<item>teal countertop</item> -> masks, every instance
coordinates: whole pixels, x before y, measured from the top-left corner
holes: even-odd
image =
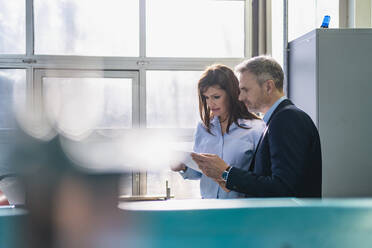
[[[118,206],[126,213],[127,220],[131,219],[133,224],[131,230],[126,233],[126,239],[135,247],[264,247],[276,247],[280,248],[301,247],[365,247],[372,248],[372,199],[334,199],[314,200],[290,198],[262,198],[260,199],[209,200],[175,200],[151,202],[138,202],[122,203]]]
[[[17,208],[12,205],[10,206],[0,206],[0,218],[10,216],[22,216],[27,214],[27,212],[26,210],[21,208]]]
[[[27,211],[21,208],[7,207],[0,206],[0,247],[13,248],[23,248],[25,244],[23,236],[25,232],[25,227],[26,221]]]
[[[119,228],[107,234],[103,234],[101,242],[107,244],[103,246],[99,245],[96,247],[149,247],[153,248],[180,247],[229,247],[288,248],[339,247],[368,248],[372,247],[372,199],[332,199],[314,200],[291,198],[255,198],[251,199],[219,200],[178,200],[119,203]],[[0,209],[0,236],[1,244],[6,244],[6,248],[23,247],[22,238],[26,231],[25,227],[27,211],[22,209]]]

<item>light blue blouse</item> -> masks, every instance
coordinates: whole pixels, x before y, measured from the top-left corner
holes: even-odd
[[[262,133],[265,127],[265,123],[261,120],[246,120],[242,119],[237,122],[242,126],[251,128],[249,129],[244,129],[239,127],[234,123],[230,124],[229,133],[222,134],[221,127],[217,116],[211,122],[211,130],[212,134],[208,133],[204,125],[200,121],[197,127],[194,140],[194,146],[193,151],[197,153],[209,153],[218,155],[221,158],[230,166],[242,169],[247,170],[253,154]],[[194,180],[200,179],[200,189],[202,198],[238,198],[243,197],[246,195],[234,191],[226,192],[220,188],[218,184],[208,177],[203,174],[192,169],[188,168],[185,173],[180,173],[184,178]]]

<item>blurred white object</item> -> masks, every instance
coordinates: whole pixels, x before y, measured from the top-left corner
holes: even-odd
[[[183,163],[184,164],[188,167],[199,172],[203,172],[199,169],[199,167],[193,159],[192,160],[191,153],[193,152],[181,151],[174,151],[175,155],[179,162]]]
[[[21,205],[25,204],[25,195],[23,186],[19,179],[15,176],[8,176],[10,177],[6,177],[1,180],[0,181],[0,190],[4,193],[10,205]]]

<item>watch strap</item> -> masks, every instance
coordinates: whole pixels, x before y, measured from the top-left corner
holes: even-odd
[[[224,181],[226,182],[228,178],[228,175],[232,167],[230,166],[228,166],[222,174],[221,176]]]

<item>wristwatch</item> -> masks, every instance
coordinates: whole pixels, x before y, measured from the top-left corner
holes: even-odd
[[[223,181],[225,181],[226,182],[228,178],[228,175],[232,167],[228,166],[224,172],[223,172],[221,176]]]

